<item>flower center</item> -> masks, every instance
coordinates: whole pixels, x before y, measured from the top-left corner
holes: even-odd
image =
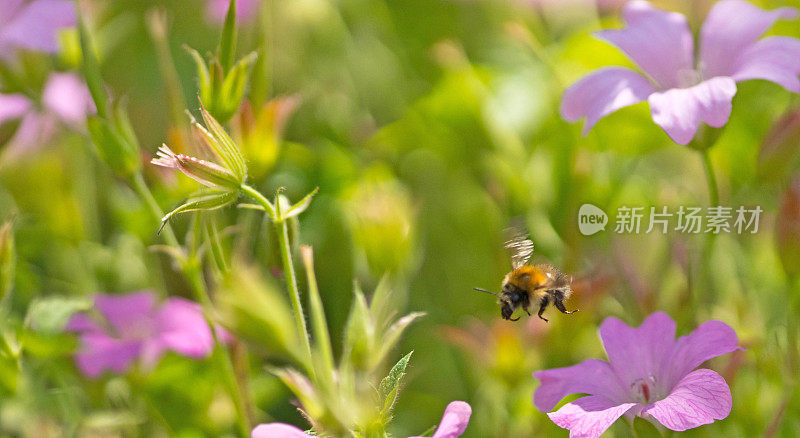
[[[677,72],[677,76],[678,84],[679,88],[688,88],[692,87],[701,83],[703,79],[702,75],[700,71],[696,69],[682,69]]]
[[[656,377],[650,374],[647,378],[640,378],[635,380],[631,385],[631,390],[634,397],[647,406],[653,398],[655,399],[654,389],[656,384]]]

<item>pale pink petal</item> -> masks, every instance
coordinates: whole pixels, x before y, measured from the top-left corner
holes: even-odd
[[[31,106],[31,101],[25,96],[21,94],[0,94],[0,124],[1,124],[7,121],[21,118],[24,114],[30,110]]]
[[[600,325],[600,336],[609,359],[611,367],[619,377],[623,388],[630,389],[639,379],[656,379],[656,386],[661,390],[661,383],[658,379],[662,372],[664,366],[668,366],[665,359],[669,357],[675,341],[675,323],[668,315],[662,312],[657,312],[647,317],[643,323],[637,328],[632,328],[613,316],[608,318]]]
[[[734,71],[733,67],[738,55],[742,53],[772,26],[777,19],[792,19],[797,17],[797,9],[786,7],[768,11],[742,0],[724,0],[715,4],[707,16],[701,30],[700,57],[704,77],[709,78],[717,76],[730,76]]]
[[[0,2],[0,28],[4,27],[19,11],[22,4],[23,4],[23,0],[4,0]]]
[[[706,369],[699,369],[684,377],[667,397],[648,406],[643,410],[641,415],[649,414],[670,430],[682,431],[726,418],[730,414],[732,406],[732,399],[730,390],[724,379],[716,372]]]
[[[647,2],[636,0],[628,3],[624,6],[623,13],[627,27],[617,30],[606,30],[595,33],[596,35],[619,48],[624,52],[663,88],[679,87],[685,83],[684,79],[693,69],[693,38],[686,19],[683,15],[658,9]]]
[[[734,66],[732,76],[737,82],[752,79],[762,79],[774,82],[793,92],[800,93],[800,81],[798,77],[800,73],[800,39],[785,37],[770,37],[759,41],[752,45],[738,57]]]
[[[626,394],[622,390],[621,384],[618,378],[607,362],[595,359],[590,359],[574,366],[538,371],[533,374],[534,378],[538,379],[541,383],[534,393],[534,405],[543,412],[547,412],[553,409],[561,399],[570,394],[583,394],[598,395],[613,400],[623,400]]]
[[[742,349],[738,346],[738,338],[734,330],[726,324],[720,321],[709,321],[702,324],[690,334],[679,338],[676,342],[670,360],[669,387],[674,386],[690,372],[709,359]]]
[[[77,75],[70,73],[53,73],[49,77],[44,89],[42,99],[43,103],[48,110],[54,113],[64,121],[72,124],[79,125],[85,122],[87,114],[95,111],[93,102],[87,86]]]
[[[206,13],[210,21],[220,24],[224,22],[229,6],[229,0],[207,0],[207,4]],[[237,0],[236,7],[237,7],[236,14],[238,20],[248,20],[254,16],[257,10],[259,0]]]
[[[14,135],[7,143],[2,151],[3,157],[3,161],[12,161],[30,154],[38,150],[48,142],[57,129],[57,122],[53,117],[33,111],[29,111],[23,117]]]
[[[251,438],[313,438],[312,435],[307,434],[297,427],[291,425],[280,423],[270,423],[268,424],[261,424],[252,430],[251,434]]]
[[[170,298],[164,304],[159,311],[157,319],[158,331],[158,338],[163,345],[185,356],[196,358],[203,358],[208,356],[213,349],[214,344],[211,331],[202,314],[200,306],[196,303],[180,298]]]
[[[461,401],[452,401],[446,408],[441,421],[432,438],[456,438],[461,436],[467,428],[472,411],[471,407],[468,403]]]
[[[722,127],[727,123],[732,107],[732,99],[737,90],[734,80],[729,77],[717,77],[705,81],[695,86],[683,89],[672,89],[662,92],[653,93],[648,99],[653,119],[655,123],[662,127],[672,140],[679,144],[689,144],[702,121],[713,127]]]
[[[139,354],[140,350],[140,343],[133,341],[124,341],[112,338],[102,333],[92,333],[83,334],[80,341],[81,345],[79,352],[75,354],[75,361],[77,366],[86,376],[94,378],[99,376],[103,371],[108,370],[121,373],[125,371]]]
[[[586,396],[565,405],[557,411],[548,414],[552,421],[560,427],[570,430],[569,438],[596,438],[600,436],[621,416],[638,403],[625,403],[619,404],[611,401],[601,396]]]
[[[0,44],[9,45],[35,50],[54,52],[58,51],[58,41],[57,36],[59,31],[64,28],[75,26],[76,22],[76,14],[74,2],[67,0],[35,0],[25,5],[10,21],[0,29]]]
[[[563,118],[569,121],[576,121],[585,116],[586,120],[583,129],[584,135],[602,118],[618,109],[644,101],[655,89],[645,77],[629,69],[618,67],[610,67],[601,69],[589,74],[567,88],[562,99],[560,111]]]
[[[107,320],[116,331],[121,335],[132,337],[132,332],[139,334],[144,331],[151,331],[153,312],[155,297],[153,293],[148,291],[143,291],[121,295],[116,295],[100,294],[95,297],[95,305],[98,310]]]

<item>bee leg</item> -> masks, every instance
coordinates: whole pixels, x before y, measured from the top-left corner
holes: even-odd
[[[564,305],[562,300],[555,299],[554,302],[555,307],[561,312],[565,314],[571,314],[575,313],[579,311],[579,309],[578,309],[571,311],[567,311]]]
[[[521,318],[519,317],[515,317],[517,318],[508,318],[509,321],[517,321]]]
[[[549,297],[544,296],[541,301],[540,307],[537,313],[538,317],[548,323],[548,319],[544,318],[542,315],[546,308],[549,302]]]

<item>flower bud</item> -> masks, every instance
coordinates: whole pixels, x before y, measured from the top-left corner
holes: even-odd
[[[186,47],[193,59],[197,69],[200,99],[205,103],[211,115],[221,123],[225,123],[229,121],[239,108],[245,92],[251,67],[257,58],[257,54],[253,52],[242,58],[227,71],[224,71],[219,62],[215,60],[211,61],[209,65],[196,50]]]
[[[211,162],[182,154],[176,154],[172,151],[165,144],[159,149],[157,153],[158,158],[154,158],[151,163],[160,166],[179,170],[193,179],[209,187],[220,186],[235,189],[239,187],[241,183],[233,173],[223,167]]]

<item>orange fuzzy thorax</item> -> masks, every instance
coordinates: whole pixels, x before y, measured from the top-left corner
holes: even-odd
[[[530,265],[526,265],[515,269],[508,274],[504,280],[504,284],[508,282],[520,289],[532,291],[544,284],[548,279],[547,274],[537,267]]]

